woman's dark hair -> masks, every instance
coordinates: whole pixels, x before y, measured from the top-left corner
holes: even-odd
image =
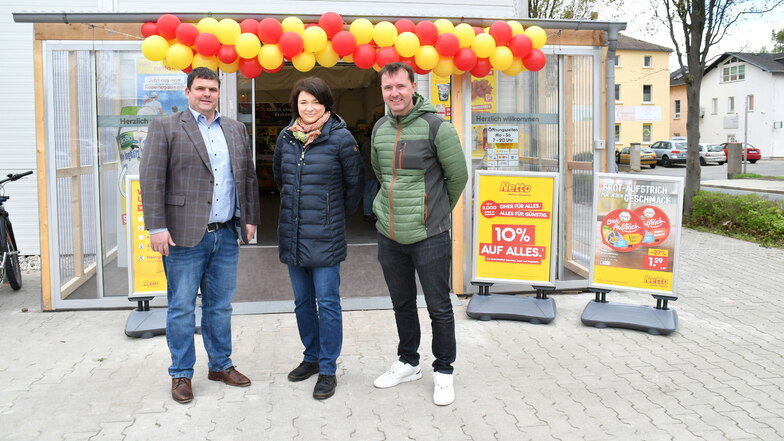
[[[334,101],[333,96],[330,89],[324,81],[317,77],[306,77],[298,81],[294,86],[291,93],[290,102],[292,109],[292,114],[295,118],[299,116],[298,111],[298,100],[300,92],[304,91],[312,95],[317,99],[319,103],[325,106],[325,111],[331,111]]]

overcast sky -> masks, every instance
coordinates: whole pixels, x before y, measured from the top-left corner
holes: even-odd
[[[757,52],[765,45],[769,51],[772,47],[771,33],[772,29],[784,29],[784,6],[780,6],[777,10],[770,13],[749,15],[742,21],[737,23],[727,33],[720,43],[711,50],[709,59],[725,52]],[[600,20],[626,21],[627,27],[622,33],[631,37],[663,46],[674,48],[667,27],[659,22],[650,12],[652,4],[651,0],[625,0],[623,7],[612,11],[600,12]],[[670,61],[670,70],[676,70],[679,66],[674,51]]]

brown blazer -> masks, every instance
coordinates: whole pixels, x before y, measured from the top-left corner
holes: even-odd
[[[205,234],[211,208],[214,184],[208,153],[200,131],[190,109],[152,120],[148,128],[148,134],[143,146],[140,168],[140,184],[145,226],[148,230],[159,228],[167,228],[177,246],[191,247],[197,245]],[[260,220],[258,186],[250,142],[245,125],[237,121],[221,116],[221,124],[227,143],[241,211],[240,228],[243,240],[247,243],[245,224],[258,225]]]

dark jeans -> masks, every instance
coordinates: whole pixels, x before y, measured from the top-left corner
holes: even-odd
[[[451,301],[449,296],[450,290],[449,280],[452,252],[450,236],[447,231],[414,244],[403,245],[378,234],[378,256],[390,294],[394,310],[399,339],[398,352],[400,361],[415,366],[419,364],[419,349],[421,334],[416,302],[417,289],[415,279],[416,272],[422,287],[432,327],[432,349],[435,359],[432,366],[436,372],[451,374],[453,370],[452,364],[456,358],[456,347],[454,317]]]

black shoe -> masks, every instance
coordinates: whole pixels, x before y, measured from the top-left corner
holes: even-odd
[[[337,383],[335,375],[326,375],[320,374],[318,378],[317,382],[314,388],[313,397],[318,400],[323,400],[328,398],[334,395]]]
[[[288,380],[294,382],[302,381],[307,379],[313,375],[319,372],[319,367],[318,363],[302,361],[298,367],[291,371],[288,375]]]

